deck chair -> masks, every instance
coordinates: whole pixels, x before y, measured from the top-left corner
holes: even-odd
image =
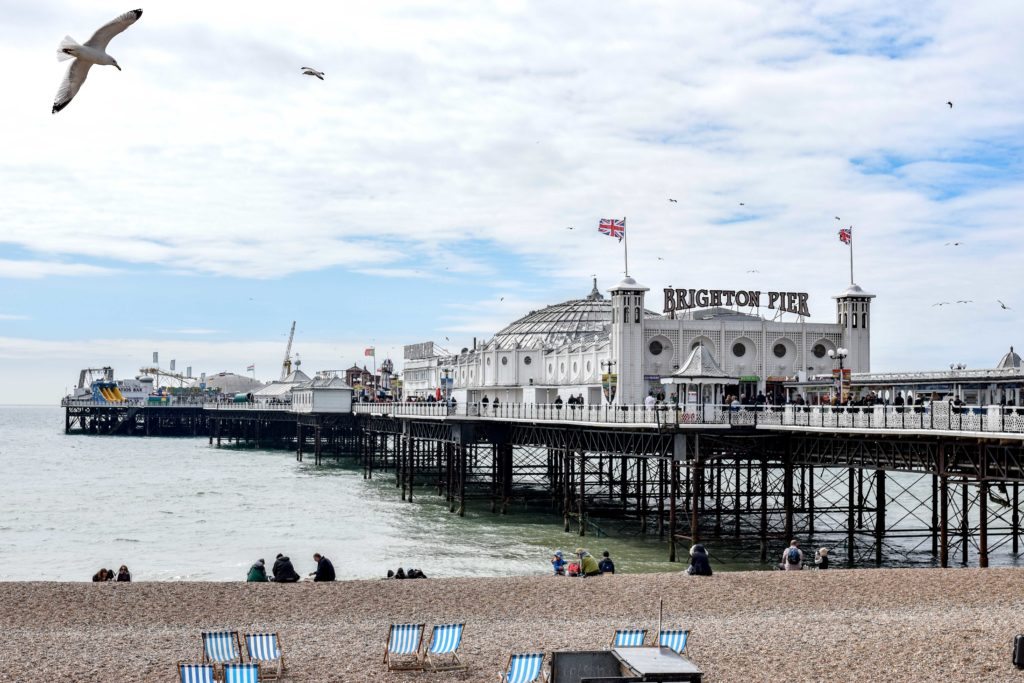
[[[613,648],[636,647],[643,647],[645,642],[647,633],[646,629],[617,629],[614,634],[610,647]]]
[[[534,653],[511,654],[505,671],[501,675],[501,683],[534,683],[540,681],[544,652]]]
[[[443,625],[435,625],[432,632],[430,644],[426,651],[425,662],[426,667],[433,671],[439,671],[462,670],[467,668],[459,658],[458,652],[465,624],[445,624]]]
[[[278,633],[266,633],[250,634],[246,633],[243,637],[249,662],[258,664],[261,669],[261,678],[280,678],[284,670],[285,664]]]
[[[214,668],[212,664],[188,664],[178,662],[179,683],[214,683]]]
[[[215,665],[233,662],[241,662],[241,650],[237,631],[224,631],[220,632],[202,632],[203,654],[203,664],[209,663]]]
[[[423,666],[423,659],[420,652],[423,636],[424,624],[392,624],[390,630],[384,658],[389,670],[421,670]]]
[[[224,665],[224,683],[259,683],[260,679],[259,672],[259,665],[254,663],[230,663]]]
[[[668,648],[680,655],[684,654],[687,643],[689,631],[681,629],[673,630],[661,630],[659,637],[659,646]]]

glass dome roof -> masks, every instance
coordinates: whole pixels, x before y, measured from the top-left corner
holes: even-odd
[[[588,297],[570,300],[533,311],[497,332],[490,343],[501,348],[513,348],[517,346],[527,348],[554,347],[602,334],[612,320],[611,301],[603,296],[598,289],[595,278],[593,288]],[[657,317],[657,314],[645,310],[645,317]]]

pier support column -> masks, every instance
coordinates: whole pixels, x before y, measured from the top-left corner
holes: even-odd
[[[886,474],[884,470],[876,470],[875,476],[876,480],[876,507],[875,530],[875,558],[876,566],[880,566],[882,562],[883,548],[883,542],[885,530],[886,518],[886,495],[885,490]]]
[[[939,497],[939,544],[940,566],[946,569],[949,565],[948,522],[948,479],[946,475],[945,460],[945,444],[940,442],[938,457]]]
[[[512,444],[504,444],[500,450],[501,460],[500,464],[501,480],[501,494],[502,498],[501,513],[503,515],[507,514],[513,491],[513,460],[514,452]]]
[[[784,544],[788,545],[789,541],[793,538],[794,530],[794,516],[793,483],[794,471],[789,444],[787,440],[783,464],[783,496],[784,518]]]
[[[961,485],[961,535],[962,539],[961,548],[961,563],[966,566],[969,558],[968,555],[969,535],[970,531],[968,509],[969,511],[969,487],[967,479],[963,478]]]
[[[1011,533],[1011,547],[1012,553],[1016,555],[1019,551],[1020,524],[1019,513],[1019,500],[1018,496],[1019,488],[1018,482],[1014,481],[1012,485],[1012,499],[1011,524],[1012,528]]]
[[[669,519],[669,562],[676,562],[676,543],[677,521],[677,501],[679,490],[679,465],[674,459],[669,461],[670,475]]]
[[[931,504],[931,554],[935,559],[938,555],[938,525],[939,521],[938,516],[938,477],[934,473],[931,478],[932,489]]]
[[[304,441],[303,426],[300,422],[297,422],[296,427],[296,460],[302,463],[303,457],[303,445]],[[218,444],[219,446],[220,438],[218,433]]]
[[[585,536],[586,532],[586,518],[585,495],[586,497],[585,483],[586,479],[585,474],[586,470],[585,463],[585,452],[579,451],[580,466],[579,471],[580,472],[579,481],[579,497],[577,509],[579,522],[579,536]]]
[[[763,563],[767,562],[768,555],[768,465],[766,457],[762,455],[762,459],[760,463],[760,526],[759,530],[760,538],[760,561]]]
[[[416,463],[417,451],[422,450],[423,444],[423,440],[418,441],[410,437],[409,443],[407,467],[408,475],[408,502],[413,502],[415,482]]]
[[[853,567],[855,562],[855,526],[856,522],[855,513],[856,489],[856,476],[853,466],[848,469],[848,505],[847,528],[847,562],[849,567]]]
[[[808,539],[813,538],[815,531],[815,498],[814,469],[813,465],[805,468],[807,480],[807,491],[806,504],[808,519]]]
[[[691,468],[691,491],[692,495],[691,499],[690,518],[690,536],[691,546],[700,542],[699,523],[699,501],[703,495],[704,475],[704,465],[701,455],[698,450],[695,454]]]
[[[467,463],[467,454],[465,446],[459,446],[459,457],[460,471],[459,484],[460,490],[459,494],[460,500],[460,504],[458,513],[460,517],[464,517],[466,508],[466,485]]]
[[[979,563],[979,568],[987,568],[989,565],[988,550],[988,490],[989,482],[984,480],[979,483],[979,537],[978,541]]]

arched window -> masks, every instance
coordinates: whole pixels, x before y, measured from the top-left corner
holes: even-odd
[[[638,305],[635,310],[635,318],[634,322],[636,323],[640,323],[641,319],[641,309]]]
[[[861,327],[864,329],[868,328],[867,327],[867,313],[865,312],[866,313],[862,313],[862,323]]]
[[[857,314],[853,312],[852,317],[852,327],[857,329],[858,325],[858,321]]]
[[[623,324],[628,323],[629,317],[629,308],[628,304],[623,306]]]

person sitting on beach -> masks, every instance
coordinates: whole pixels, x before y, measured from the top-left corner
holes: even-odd
[[[583,577],[599,576],[601,573],[599,566],[595,558],[589,552],[582,548],[577,548],[576,553],[580,560],[580,570]]]
[[[567,576],[574,577],[580,576],[580,565],[576,562],[572,562],[567,565]]]
[[[687,575],[700,576],[711,576],[713,573],[710,565],[708,553],[704,545],[699,543],[692,545],[689,551],[690,558],[690,564],[686,570]]]
[[[92,582],[105,582],[107,579],[107,568],[101,568],[92,578]]]
[[[396,579],[406,579],[407,577],[405,572],[403,568],[399,567],[394,575],[395,580]]]
[[[815,555],[815,564],[817,569],[829,569],[828,547],[821,547]]]
[[[599,569],[602,574],[606,573],[615,574],[615,567],[613,562],[610,558],[609,550],[604,550],[602,554],[602,559],[599,564]]]
[[[108,569],[104,570],[106,571],[106,581],[114,581],[116,574],[113,570],[108,568]]]
[[[551,563],[555,576],[564,576],[566,572],[566,563],[563,557],[562,551],[556,550],[551,559]]]
[[[419,569],[414,568],[409,570],[407,574],[407,578],[412,579],[426,579],[427,577],[424,572]]]
[[[283,582],[287,583],[300,581],[300,577],[295,570],[290,560],[290,558],[279,553],[276,558],[273,568],[273,580],[276,582]]]
[[[314,553],[313,558],[317,565],[316,571],[310,574],[315,582],[327,582],[334,581],[336,577],[334,567],[330,560],[319,553]]]
[[[784,552],[782,558],[782,568],[787,571],[802,570],[803,566],[803,553],[799,548],[798,540],[792,539],[789,547]]]
[[[265,565],[265,560],[261,558],[251,566],[248,572],[246,582],[268,582]]]
[[[131,574],[126,565],[121,565],[116,576],[116,582],[131,582]]]

